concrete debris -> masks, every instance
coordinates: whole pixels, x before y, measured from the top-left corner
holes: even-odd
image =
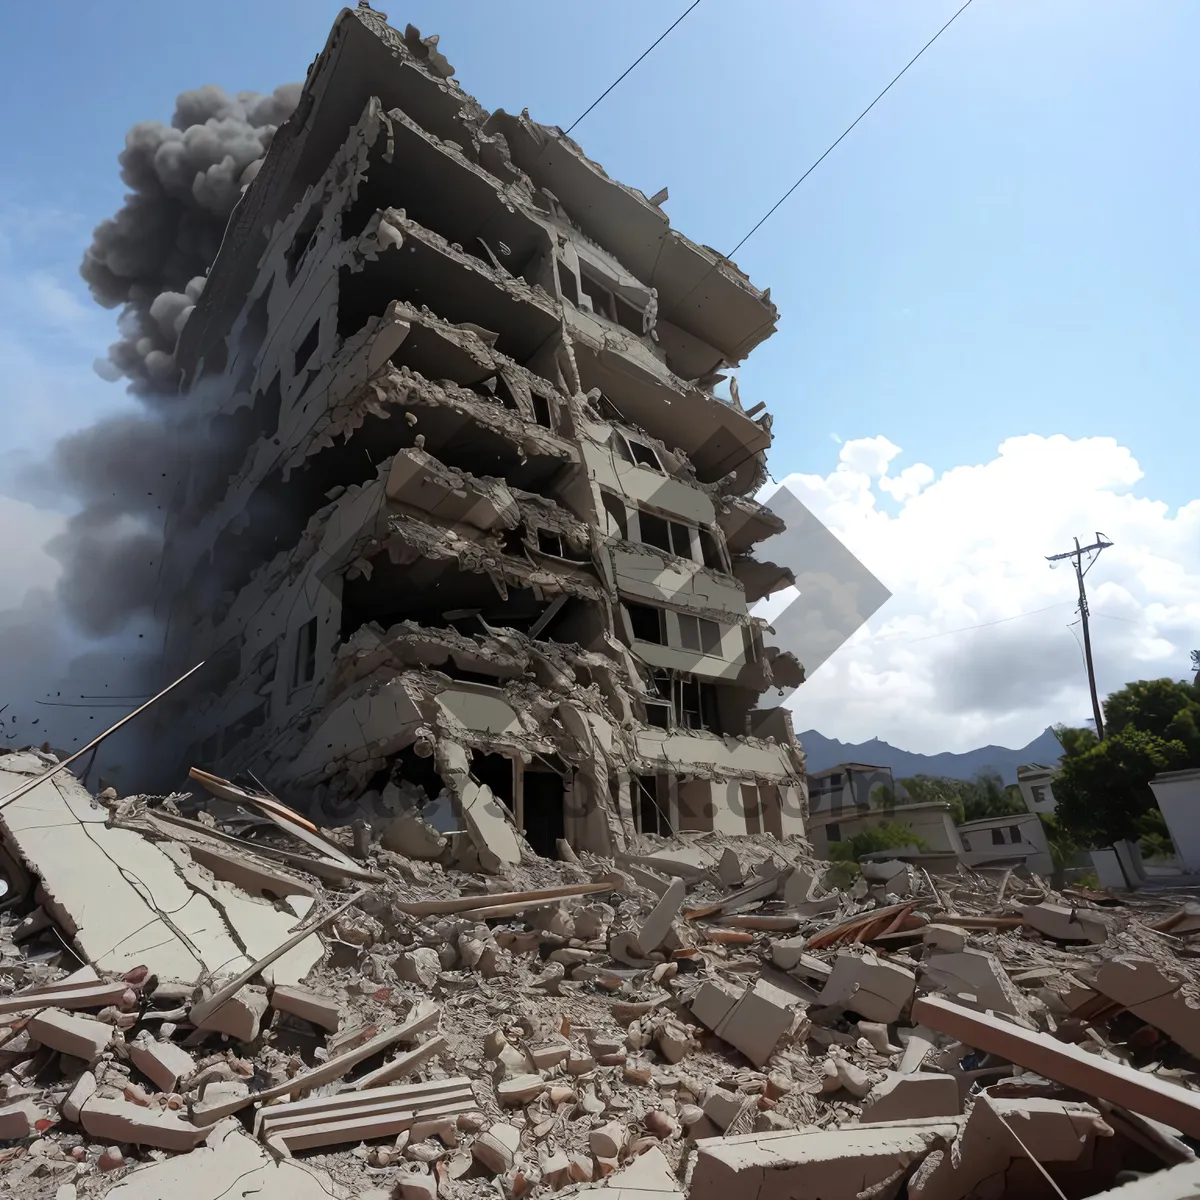
[[[1200,1115],[1195,894],[1057,892],[1029,872],[873,859],[843,888],[806,839],[809,776],[787,711],[760,698],[803,681],[803,665],[772,647],[750,605],[791,578],[751,552],[784,523],[752,498],[765,482],[771,418],[712,388],[775,327],[775,305],[729,262],[674,230],[653,201],[609,178],[570,138],[524,114],[486,113],[457,85],[436,41],[363,6],[344,12],[306,81],[298,119],[283,123],[237,208],[175,351],[190,422],[220,435],[219,467],[198,451],[167,520],[167,663],[206,661],[188,686],[153,707],[162,776],[196,794],[94,796],[49,748],[0,752],[0,827],[0,871],[12,887],[0,909],[0,1135],[6,1183],[32,1200],[262,1197],[266,1200],[540,1200],[560,1191],[606,1191],[608,1200],[759,1195],[765,1200],[964,1200],[1026,1193],[1083,1200],[1128,1173],[1188,1196]]]
[[[817,999],[820,1006],[851,1011],[868,1020],[888,1024],[897,1020],[911,1000],[915,989],[915,977],[911,971],[900,965],[886,961],[869,952],[860,955],[848,950],[837,953],[832,971]]]
[[[956,1115],[960,1108],[959,1088],[954,1076],[924,1072],[902,1073],[889,1071],[886,1078],[872,1088],[863,1109],[862,1122],[888,1122],[916,1118],[943,1117]]]

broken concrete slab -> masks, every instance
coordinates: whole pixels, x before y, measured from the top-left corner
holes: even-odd
[[[491,855],[499,866],[519,865],[522,857],[521,847],[515,831],[502,805],[486,785],[467,780],[462,786],[461,799],[462,814],[472,838],[481,855]]]
[[[89,1136],[107,1143],[129,1144],[179,1152],[190,1151],[205,1141],[209,1128],[195,1126],[171,1110],[145,1107],[122,1100],[92,1095],[80,1107],[80,1122]]]
[[[56,986],[31,989],[0,997],[0,1017],[50,1007],[67,1010],[94,1009],[122,1005],[129,987],[123,980],[114,983],[98,982],[79,983],[69,986]]]
[[[690,1002],[690,1008],[697,1021],[709,1029],[715,1031],[741,997],[743,990],[719,980],[706,980],[697,991]]]
[[[994,955],[973,948],[958,952],[929,954],[921,959],[920,984],[923,991],[941,992],[957,1002],[982,1011],[992,1011],[1020,1015],[1025,1012],[1025,1003],[1019,989],[1011,981],[1003,966]]]
[[[791,1028],[796,1018],[799,998],[760,978],[752,987],[746,988],[716,1026],[715,1033],[743,1053],[755,1066],[763,1066],[774,1051],[779,1041]]]
[[[848,950],[838,951],[831,974],[816,1002],[820,1006],[856,1012],[862,1018],[889,1024],[897,1020],[912,998],[916,983],[913,973],[898,965],[884,961],[869,951],[859,955]]]
[[[193,1021],[198,1029],[225,1034],[240,1043],[251,1043],[259,1034],[262,1022],[269,1006],[265,988],[252,985],[243,985],[239,991],[196,1019],[197,1009],[193,1009]]]
[[[185,1200],[232,1195],[242,1192],[259,1200],[327,1200],[336,1193],[331,1178],[323,1171],[285,1159],[277,1162],[260,1143],[246,1133],[238,1121],[230,1119],[222,1122],[210,1131],[206,1142],[189,1153],[135,1168],[107,1193],[109,1200]]]
[[[80,1110],[83,1104],[96,1092],[98,1086],[95,1074],[89,1070],[84,1070],[75,1081],[70,1091],[63,1100],[60,1109],[62,1116],[67,1120],[78,1125],[80,1118]]]
[[[909,1180],[908,1193],[914,1200],[955,1200],[959,1197],[978,1194],[977,1189],[986,1187],[992,1194],[1006,1195],[1005,1177],[1014,1161],[1024,1163],[1029,1157],[1041,1165],[1082,1163],[1089,1166],[1096,1137],[1109,1137],[1113,1133],[1093,1106],[1035,1097],[1019,1101],[996,1099],[984,1093],[977,1096],[953,1152],[930,1155]]]
[[[0,1107],[0,1141],[20,1140],[30,1136],[35,1129],[38,1121],[44,1118],[45,1114],[30,1100],[22,1100]]]
[[[625,1165],[604,1179],[599,1188],[610,1192],[617,1189],[632,1196],[623,1196],[621,1200],[633,1200],[645,1193],[661,1194],[681,1192],[680,1184],[661,1149],[653,1146],[638,1154]]]
[[[98,970],[122,974],[152,960],[161,977],[196,983],[206,971],[245,960],[221,914],[206,897],[189,887],[162,849],[136,832],[110,825],[108,811],[96,804],[75,777],[65,773],[33,786],[18,805],[7,806],[0,815],[0,830],[42,882],[43,905]],[[5,756],[0,774],[0,795],[25,782],[28,776],[11,771],[13,756]],[[154,907],[147,909],[147,896],[130,884],[131,879],[142,880]],[[182,922],[189,930],[187,943],[176,932]]]
[[[953,1076],[923,1072],[904,1073],[889,1070],[885,1079],[873,1087],[865,1102],[861,1118],[864,1123],[910,1119],[955,1116],[961,1111],[958,1083]]]
[[[111,1025],[54,1009],[48,1009],[40,1012],[28,1021],[26,1028],[31,1037],[42,1044],[89,1063],[95,1059],[110,1045],[114,1031]]]
[[[767,1200],[849,1200],[882,1184],[935,1147],[949,1145],[960,1129],[956,1121],[911,1121],[821,1129],[782,1130],[697,1141],[697,1155],[689,1192],[690,1200],[725,1200],[734,1195],[751,1195]]]
[[[414,809],[403,813],[385,826],[381,833],[380,844],[384,849],[420,861],[435,861],[442,857],[448,844],[448,839],[427,822]]]
[[[1021,918],[1024,926],[1054,940],[1068,942],[1088,942],[1097,944],[1105,942],[1109,933],[1107,923],[1100,914],[1092,910],[1073,908],[1047,903],[1022,907]]]
[[[248,855],[197,842],[187,843],[188,853],[194,862],[207,870],[217,879],[234,885],[249,895],[269,900],[275,897],[300,896],[314,897],[317,890],[313,884],[301,878]]]
[[[1200,1010],[1190,1005],[1180,989],[1180,982],[1165,975],[1152,960],[1114,959],[1103,963],[1093,971],[1086,973],[1085,979],[1095,990],[1133,1013],[1143,1021],[1160,1030],[1191,1055],[1200,1057]]]
[[[342,1005],[336,998],[321,995],[303,987],[275,987],[270,994],[269,1002],[272,1008],[298,1017],[328,1031],[335,1032],[341,1027]]]
[[[188,1078],[195,1070],[195,1061],[188,1052],[171,1042],[156,1040],[146,1032],[128,1044],[128,1050],[132,1063],[162,1092],[177,1092],[180,1080]]]
[[[924,927],[920,932],[925,955],[957,953],[967,949],[968,941],[968,934],[966,930],[952,925],[935,922]]]
[[[687,885],[683,879],[675,879],[647,917],[642,923],[635,936],[638,947],[645,954],[657,949],[667,937],[686,897]]]
[[[913,1018],[976,1049],[996,1055],[1065,1086],[1127,1108],[1195,1137],[1200,1137],[1200,1095],[1117,1062],[1113,1062],[1073,1045],[1016,1025],[1000,1017],[975,1012],[944,999],[923,996],[913,1004]]]
[[[266,1143],[292,1151],[392,1136],[410,1129],[418,1122],[443,1117],[455,1119],[479,1112],[470,1081],[463,1076],[430,1082],[350,1092],[264,1107],[256,1114],[255,1131]]]

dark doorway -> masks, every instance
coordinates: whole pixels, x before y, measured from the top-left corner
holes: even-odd
[[[524,773],[523,806],[525,835],[532,849],[542,857],[557,858],[557,840],[565,837],[564,786],[563,779],[554,771],[527,766]]]
[[[514,812],[513,771],[513,759],[497,754],[486,754],[478,750],[472,751],[471,774],[476,781],[487,786],[497,798],[506,806],[510,813]]]

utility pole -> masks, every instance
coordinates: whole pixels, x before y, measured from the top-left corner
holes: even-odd
[[[1072,559],[1077,577],[1079,596],[1078,610],[1081,618],[1085,659],[1097,738],[1103,741],[1104,731],[1102,712],[1096,688],[1088,619],[1089,614],[1083,577],[1095,562],[1094,557],[1085,569],[1082,565],[1082,555],[1094,552],[1097,557],[1100,551],[1114,544],[1097,531],[1095,543],[1081,548],[1077,536],[1074,540],[1075,546],[1074,550],[1046,557],[1051,564],[1064,559]]]

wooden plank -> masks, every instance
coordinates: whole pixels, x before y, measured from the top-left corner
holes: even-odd
[[[441,1015],[441,1008],[431,1005],[411,1016],[402,1024],[383,1031],[354,1049],[314,1068],[299,1074],[284,1083],[232,1100],[193,1116],[211,1124],[252,1104],[294,1095],[299,1092],[322,1086],[346,1075],[354,1066],[400,1042],[410,1039],[436,1025]]]
[[[596,882],[524,891],[449,897],[422,901],[398,902],[395,907],[409,915],[416,916],[441,915],[462,912],[473,912],[478,909],[537,902],[547,902],[563,898],[623,890],[620,877],[614,875]]]
[[[1024,1028],[986,1013],[978,1013],[937,997],[923,997],[914,1002],[912,1020],[942,1032],[975,1049],[995,1055],[1053,1081],[1126,1108],[1179,1130],[1193,1138],[1200,1137],[1200,1094],[1119,1063],[1112,1062],[1072,1045]]]
[[[388,877],[355,865],[353,869],[307,855],[249,841],[189,819],[173,815],[161,810],[141,818],[164,837],[171,837],[187,845],[192,845],[191,839],[175,833],[169,827],[174,826],[203,838],[207,838],[236,848],[242,853],[285,863],[319,877],[335,882],[343,882],[348,879],[365,882],[382,883],[388,881]],[[137,822],[116,822],[126,827],[137,828]]]
[[[117,983],[78,984],[68,988],[40,988],[8,995],[0,998],[0,1016],[48,1007],[55,1007],[69,1010],[93,1008],[102,1008],[120,1003],[129,985],[122,981]]]
[[[280,828],[312,848],[329,861],[344,868],[361,869],[360,865],[332,842],[320,834],[312,823],[273,797],[256,795],[228,781],[192,766],[188,774],[215,796],[237,805],[251,808],[269,818]]]
[[[378,1088],[397,1080],[418,1069],[431,1059],[445,1051],[447,1047],[446,1039],[439,1035],[428,1040],[413,1050],[399,1056],[350,1084],[346,1086],[348,1090],[361,1090]]]

